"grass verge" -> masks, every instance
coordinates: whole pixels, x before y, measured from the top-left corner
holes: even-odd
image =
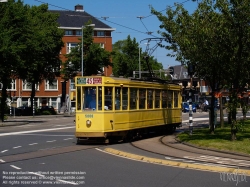
[[[243,131],[238,131],[236,135],[237,136],[237,140],[233,141],[231,141],[231,127],[230,125],[226,123],[224,124],[224,128],[220,128],[220,125],[218,124],[214,134],[210,134],[209,128],[194,128],[193,130],[193,134],[191,135],[190,136],[188,131],[178,134],[177,138],[181,141],[189,143],[197,146],[204,147],[221,150],[224,151],[229,151],[239,153],[249,154],[250,156],[250,120],[246,120],[244,125],[243,127]]]

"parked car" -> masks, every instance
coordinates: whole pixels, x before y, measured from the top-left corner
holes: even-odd
[[[41,106],[38,108],[38,112],[41,114],[45,114],[46,112],[44,111],[48,111],[50,114],[55,115],[56,113],[56,112],[53,106]]]
[[[32,107],[23,106],[16,108],[20,111],[20,115],[25,116],[33,115],[33,111]]]
[[[182,105],[182,110],[184,113],[189,112],[189,103],[187,102],[183,102]],[[196,111],[197,107],[196,109],[196,104],[194,103],[193,102],[192,107],[193,112],[197,112]]]

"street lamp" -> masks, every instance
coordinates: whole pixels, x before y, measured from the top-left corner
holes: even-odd
[[[93,26],[94,28],[95,24],[90,24],[88,25],[82,26],[82,52],[81,50],[82,54],[81,56],[82,60],[81,58],[82,62],[82,77],[83,75],[83,28],[86,26]]]

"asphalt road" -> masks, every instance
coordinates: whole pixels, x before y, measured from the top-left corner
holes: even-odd
[[[49,118],[32,122],[27,125],[7,127],[0,127],[0,167],[1,177],[0,186],[47,186],[71,186],[75,185],[95,187],[102,186],[114,187],[127,186],[143,187],[150,186],[154,187],[158,186],[162,187],[164,186],[177,187],[181,186],[185,187],[236,186],[249,186],[250,179],[246,176],[239,174],[235,175],[238,180],[232,181],[229,174],[221,172],[212,172],[154,164],[113,155],[103,151],[107,148],[125,149],[130,152],[144,153],[148,156],[162,156],[160,155],[140,150],[128,143],[111,145],[96,144],[88,145],[76,145],[76,141],[74,137],[74,129],[73,118]]]

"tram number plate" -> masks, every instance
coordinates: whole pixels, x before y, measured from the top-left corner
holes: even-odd
[[[85,114],[85,118],[93,118],[93,114]]]

